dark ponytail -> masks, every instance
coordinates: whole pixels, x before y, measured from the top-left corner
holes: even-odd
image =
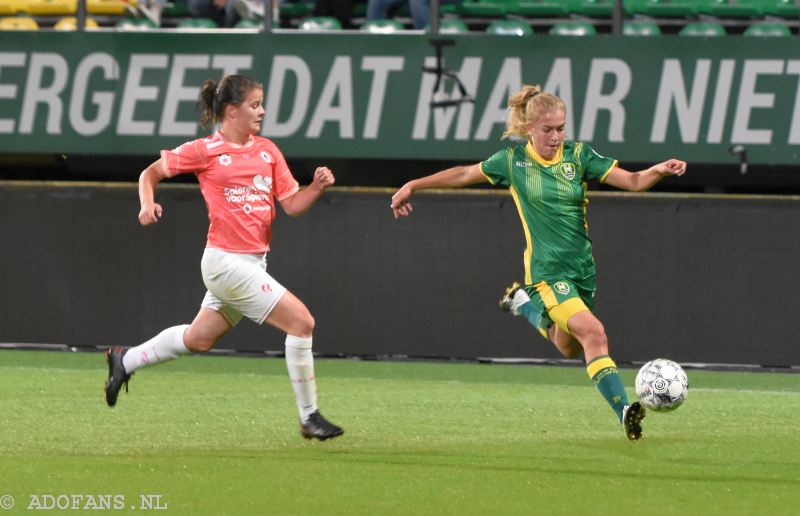
[[[211,80],[205,80],[197,105],[203,114],[200,124],[204,128],[221,122],[227,105],[240,106],[253,88],[263,89],[262,84],[250,77],[242,75],[228,75],[217,83]]]

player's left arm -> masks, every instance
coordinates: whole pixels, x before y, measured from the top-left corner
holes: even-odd
[[[633,173],[618,167],[614,167],[605,178],[603,182],[622,189],[634,192],[639,192],[648,190],[663,178],[669,176],[681,176],[685,173],[687,165],[685,162],[675,159],[670,160],[657,164],[645,170]]]
[[[307,211],[317,200],[325,190],[334,184],[335,180],[332,172],[326,167],[320,167],[316,169],[312,183],[307,187],[298,191],[291,196],[280,201],[281,206],[288,215],[295,217],[301,215]]]

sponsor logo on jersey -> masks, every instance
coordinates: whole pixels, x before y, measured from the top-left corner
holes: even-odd
[[[272,292],[271,286],[267,283],[264,283],[261,288],[265,292]]]
[[[229,154],[220,154],[218,158],[220,164],[224,166],[227,166],[231,164],[232,160]]]
[[[273,163],[272,158],[266,151],[261,151],[260,155],[261,157],[265,162],[269,164]]]
[[[257,189],[266,193],[270,193],[272,185],[272,178],[268,176],[264,178],[260,175],[256,175],[253,179],[253,184]],[[263,157],[264,152],[261,156]]]
[[[570,292],[570,288],[569,285],[563,282],[558,282],[554,284],[554,288],[560,293],[564,295],[568,294]]]
[[[255,211],[268,211],[272,208],[268,205],[264,206],[251,206],[250,204],[247,204],[243,205],[242,210],[245,214],[249,214]],[[234,211],[238,211],[236,210],[231,210]]]
[[[521,161],[516,161],[516,166],[521,167],[532,167],[534,163],[530,163]]]
[[[575,177],[576,171],[575,165],[571,163],[565,163],[563,167],[563,171],[566,178],[571,181]]]

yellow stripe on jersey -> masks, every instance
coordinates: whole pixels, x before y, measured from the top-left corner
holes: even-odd
[[[513,171],[513,149],[509,149],[508,156],[509,177],[511,184],[509,188],[513,199],[517,207],[522,223],[526,239],[526,249],[524,255],[525,279],[525,285],[532,285],[532,278],[530,273],[532,254],[532,239],[530,229],[527,223],[520,200]]]
[[[616,368],[616,364],[614,362],[611,358],[606,356],[607,357],[598,358],[592,361],[587,367],[587,372],[592,379],[598,373],[602,370],[611,367]]]
[[[549,310],[554,307],[558,305],[556,297],[551,288],[546,282],[543,281],[534,285],[534,286],[542,298],[546,309]]]
[[[480,164],[479,162],[479,167],[480,171],[485,178],[493,185],[495,185],[496,184],[492,178],[491,178],[484,172],[482,167],[483,163],[482,161]]]
[[[532,239],[529,227],[525,218],[518,194],[516,189],[513,185],[509,188],[518,210],[522,223],[526,239],[526,249],[524,255],[525,279],[525,285],[532,285],[532,278],[530,273],[532,252]]]
[[[526,150],[531,157],[539,163],[546,167],[550,167],[556,164],[562,160],[563,143],[560,145],[558,150],[552,160],[548,160],[542,157],[535,151],[531,141],[529,140],[526,146]]]
[[[575,297],[567,300],[549,310],[548,315],[554,322],[557,326],[569,334],[571,334],[568,327],[568,322],[571,317],[580,312],[589,310],[581,298]]]
[[[618,160],[615,160],[611,166],[609,168],[599,179],[600,183],[604,183],[606,178],[614,168],[618,166]]]

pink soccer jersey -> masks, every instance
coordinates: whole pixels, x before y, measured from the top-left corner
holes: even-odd
[[[249,141],[244,147],[226,141],[219,131],[212,136],[188,142],[171,151],[165,150],[161,152],[162,165],[167,176],[171,177],[181,173],[195,173],[199,179],[201,190],[207,204],[210,222],[207,246],[235,253],[260,253],[268,251],[272,235],[270,226],[275,216],[275,204],[273,198],[281,201],[291,196],[299,190],[299,185],[292,175],[283,156],[274,143],[262,137],[251,136]]]

